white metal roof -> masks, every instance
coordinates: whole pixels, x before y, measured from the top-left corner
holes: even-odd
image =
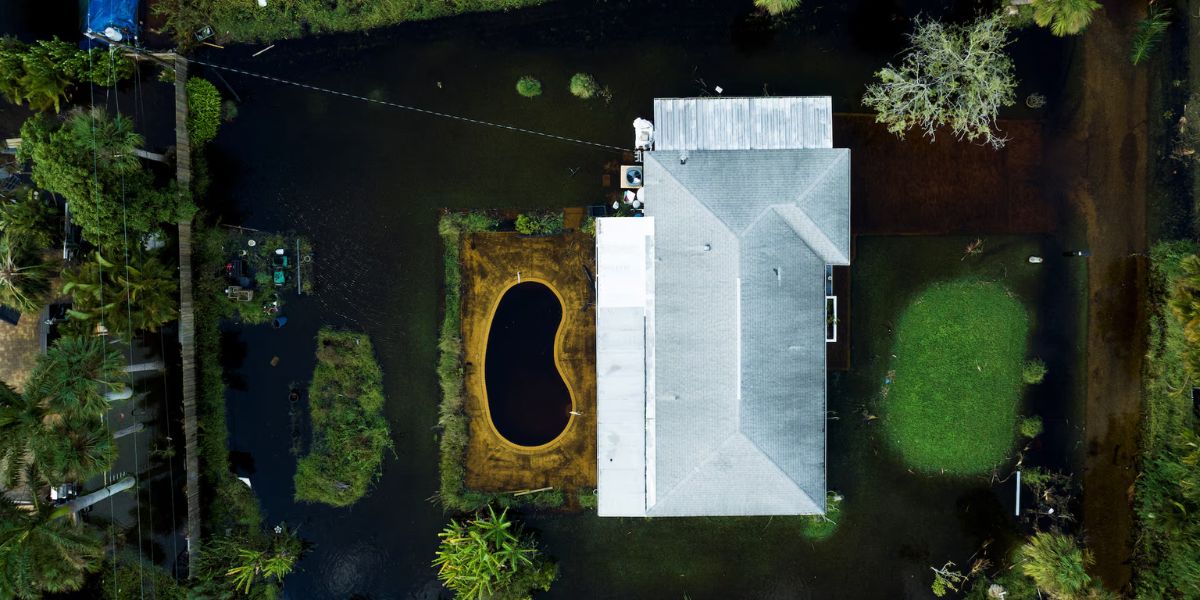
[[[726,150],[832,148],[832,109],[830,97],[698,98],[660,98],[654,100],[654,150]]]
[[[642,516],[646,514],[647,456],[647,415],[652,414],[653,386],[647,386],[647,379],[652,380],[653,316],[654,273],[653,218],[602,218],[596,220],[597,292],[596,301],[597,336],[597,394],[598,514],[602,516]]]

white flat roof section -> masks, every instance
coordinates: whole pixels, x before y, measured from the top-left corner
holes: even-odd
[[[602,218],[596,220],[597,294],[596,306],[598,506],[599,516],[645,516],[646,510],[648,404],[652,412],[652,399],[647,399],[648,380],[654,366],[648,350],[653,348],[654,218]]]

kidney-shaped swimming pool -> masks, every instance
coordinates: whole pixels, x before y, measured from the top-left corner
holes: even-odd
[[[557,295],[547,285],[537,282],[523,282],[510,287],[502,296],[493,315],[487,340],[484,379],[489,413],[493,424],[500,435],[515,445],[531,447],[543,445],[554,440],[567,426],[572,405],[570,393],[555,362],[555,340],[562,321],[563,307]]]

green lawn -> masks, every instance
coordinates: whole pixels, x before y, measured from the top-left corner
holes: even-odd
[[[155,10],[163,13],[172,32],[182,44],[195,44],[193,33],[207,25],[212,27],[219,42],[268,42],[311,34],[369,30],[409,21],[425,20],[473,12],[504,11],[540,4],[546,0],[372,0],[368,2],[341,0],[269,0],[266,7],[261,7],[253,0],[181,0],[177,2],[159,3]]]
[[[367,335],[324,328],[319,332],[317,342],[317,364],[309,390],[310,415],[314,439],[309,454],[300,459],[295,477],[295,497],[296,501],[319,502],[335,506],[347,506],[361,498],[379,473],[384,451],[392,447],[388,424],[383,415],[382,375]]]
[[[1021,375],[1029,336],[1029,318],[1025,307],[1000,284],[970,279],[931,285],[915,297],[898,321],[891,365],[893,381],[881,406],[886,436],[908,464],[919,471],[966,475],[986,472],[1005,459],[1014,443],[1017,412],[1022,389]]]

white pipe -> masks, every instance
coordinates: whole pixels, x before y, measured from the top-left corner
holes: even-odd
[[[1014,516],[1020,517],[1020,502],[1021,480],[1021,472],[1017,470],[1016,475],[1016,482],[1015,503]]]
[[[110,402],[129,399],[133,396],[133,391],[131,387],[127,386],[118,391],[111,391],[106,393],[104,397]]]
[[[63,505],[56,513],[77,512],[112,496],[135,486],[137,482],[136,477],[129,475],[116,482],[96,491],[86,495],[77,497]]]

